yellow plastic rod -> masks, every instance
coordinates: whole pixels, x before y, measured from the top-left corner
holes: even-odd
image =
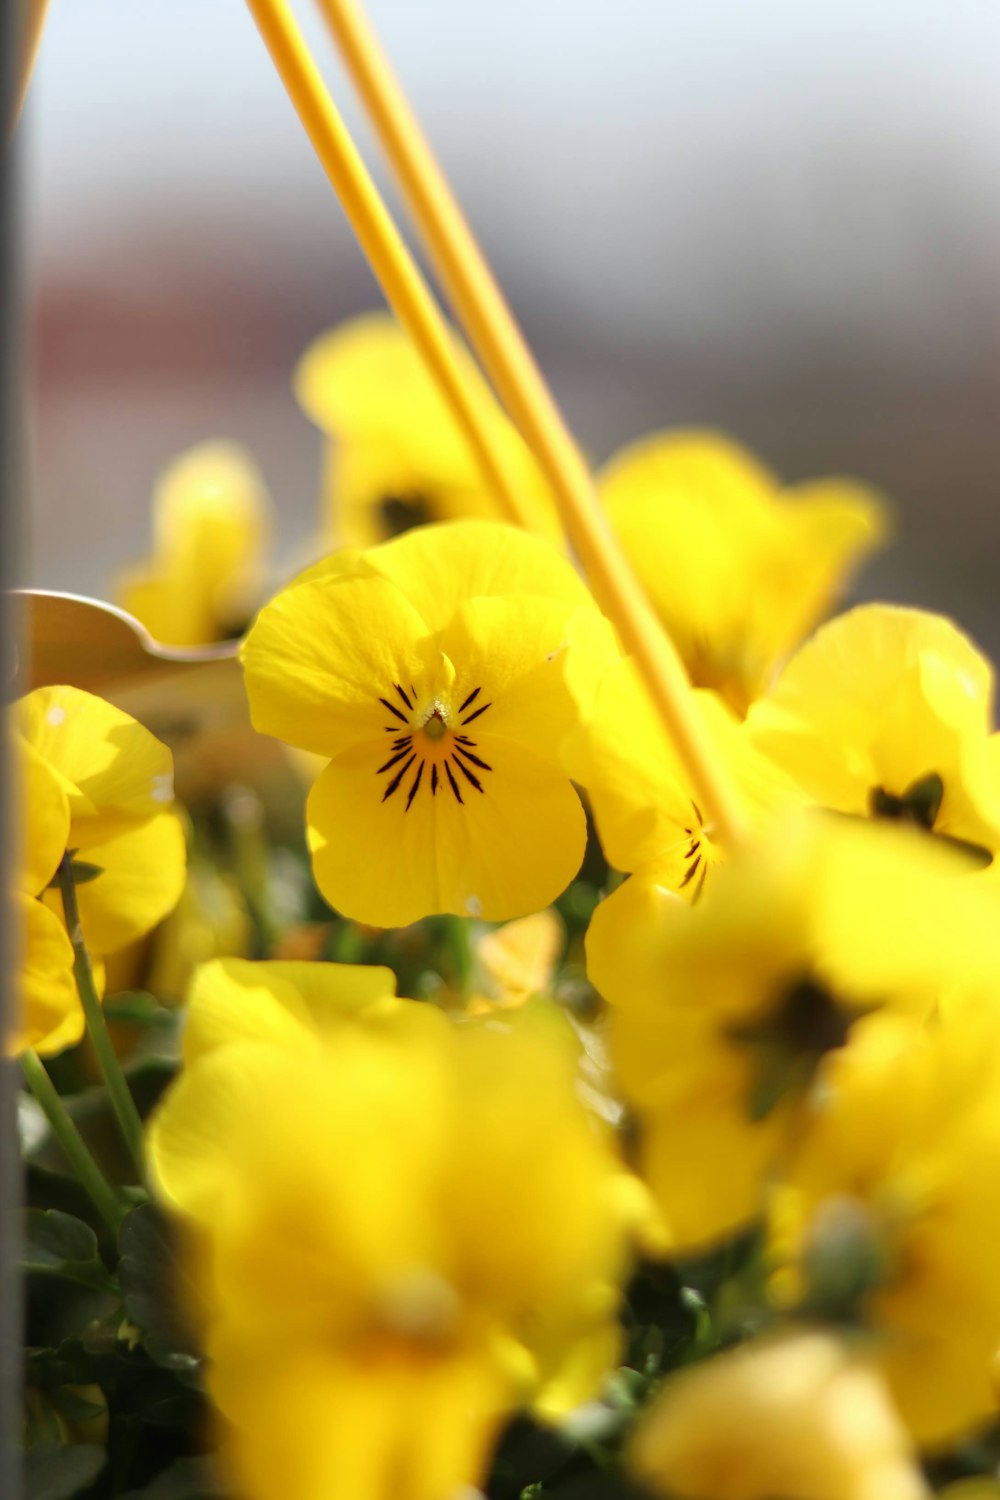
[[[617,627],[626,650],[633,658],[712,822],[723,839],[732,843],[742,838],[744,822],[737,793],[704,732],[681,659],[651,613],[628,562],[606,525],[591,475],[358,0],[317,0],[406,198],[442,284],[471,343],[500,396],[534,452],[549,483],[568,534],[601,605]]]
[[[453,337],[423,275],[401,237],[336,108],[311,57],[286,0],[247,0],[248,6],[277,71],[391,308],[416,344],[462,428],[487,479],[511,521],[524,527],[530,524],[528,513],[509,474],[495,435],[469,392],[456,357]]]
[[[31,82],[40,45],[48,8],[48,0],[24,0],[22,8],[20,64],[16,89],[12,103],[12,110],[8,125],[8,138],[13,134],[21,115]]]

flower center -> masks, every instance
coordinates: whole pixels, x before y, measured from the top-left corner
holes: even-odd
[[[391,755],[376,770],[376,776],[387,776],[381,800],[386,801],[406,784],[404,811],[408,811],[422,787],[427,787],[434,798],[440,789],[448,788],[457,804],[465,806],[463,787],[485,793],[479,772],[492,772],[492,766],[476,753],[477,741],[461,731],[492,707],[492,702],[481,702],[481,686],[474,687],[455,710],[437,698],[418,707],[421,697],[414,684],[394,683],[389,691],[377,699],[396,722],[384,726],[385,732],[396,736],[391,743]]]

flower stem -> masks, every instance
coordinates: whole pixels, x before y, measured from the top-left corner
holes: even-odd
[[[58,870],[57,881],[61,892],[67,929],[74,952],[74,975],[88,1030],[109,1095],[112,1107],[141,1183],[144,1177],[143,1125],[114,1049],[97,992],[80,922],[75,881],[70,854],[65,854]]]
[[[625,650],[634,657],[640,675],[686,769],[710,824],[724,843],[735,844],[745,836],[745,820],[740,798],[703,725],[680,656],[652,613],[625,555],[607,526],[591,474],[402,93],[356,0],[319,0],[385,148],[450,299],[496,389],[532,449],[551,488],[568,535],[602,608],[618,629]],[[389,217],[374,216],[363,234],[355,220],[357,185],[351,174],[365,171],[303,43],[284,0],[247,0],[286,88],[390,302],[406,326],[399,279],[381,274],[399,237]]]
[[[33,1050],[28,1049],[21,1056],[22,1070],[31,1091],[47,1119],[53,1134],[78,1180],[87,1193],[101,1217],[115,1234],[125,1214],[125,1209],[94,1159],[52,1082],[41,1060]]]
[[[247,5],[274,64],[387,301],[420,350],[507,516],[516,524],[528,525],[528,515],[494,428],[485,418],[481,403],[477,403],[458,362],[455,341],[426,280],[404,242],[321,78],[286,0],[247,0]]]

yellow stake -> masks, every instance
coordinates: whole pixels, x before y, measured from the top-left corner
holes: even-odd
[[[420,351],[453,411],[507,515],[517,525],[530,526],[530,520],[515,484],[510,480],[496,437],[469,393],[456,357],[453,338],[422,274],[399,233],[322,81],[286,0],[247,0],[248,6],[277,71],[388,302]]]
[[[357,0],[317,0],[377,131],[455,311],[498,392],[534,452],[551,487],[567,531],[601,605],[617,626],[624,646],[631,655],[720,836],[731,843],[742,838],[744,822],[739,799],[704,732],[678,653],[652,616],[628,562],[606,525],[589,471],[407,101]]]
[[[12,110],[8,125],[8,139],[16,127],[27,96],[40,44],[48,7],[48,0],[26,0],[23,6],[23,18],[21,22],[21,52],[17,86],[12,103]]]

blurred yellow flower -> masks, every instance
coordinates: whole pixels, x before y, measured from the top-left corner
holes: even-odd
[[[995,1250],[1000,1234],[1000,989],[994,980],[992,1003],[938,1016],[924,1027],[884,1014],[862,1023],[849,1047],[829,1059],[821,1094],[807,1104],[800,1140],[785,1179],[771,1197],[769,1224],[777,1294],[783,1301],[800,1295],[821,1309],[833,1283],[834,1297],[854,1291],[854,1316],[861,1315],[877,1333],[876,1354],[901,1415],[920,1444],[940,1447],[997,1415],[994,1361],[1000,1342],[1000,1299]]]
[[[845,479],[817,480],[782,490],[777,479],[743,448],[719,434],[694,430],[652,434],[618,453],[598,477],[601,495],[612,525],[660,617],[685,660],[693,685],[717,690],[739,714],[765,689],[775,668],[826,613],[856,566],[882,541],[887,527],[883,503],[869,488]]]
[[[964,861],[909,832],[824,819],[816,815],[782,825],[719,868],[698,904],[691,908],[648,876],[634,875],[596,910],[587,935],[588,973],[612,1007],[612,1052],[623,1091],[640,1125],[640,1166],[661,1208],[676,1250],[714,1242],[758,1215],[763,1182],[786,1152],[801,1123],[801,1105],[826,1057],[846,1043],[858,1018],[878,1006],[927,1013],[945,987],[1000,972],[1000,934],[989,889],[955,877]]]
[[[16,1054],[30,1047],[44,1054],[57,1052],[78,1040],[85,1025],[73,975],[73,951],[63,923],[41,900],[68,847],[70,820],[68,797],[57,775],[19,733],[12,735],[17,799],[22,826],[12,873],[14,917],[22,947],[18,957],[19,1005],[12,1032],[5,1038],[6,1052]]]
[[[475,993],[468,1006],[471,1014],[485,1014],[497,1008],[502,1010],[521,1006],[531,997],[548,993],[566,938],[565,927],[558,913],[550,908],[515,920],[483,934],[473,944],[474,973],[473,982]]]
[[[183,888],[186,861],[185,840],[179,817],[173,809],[172,759],[169,750],[138,722],[100,698],[71,686],[40,687],[14,703],[13,723],[59,783],[66,799],[70,822],[65,850],[92,868],[92,876],[78,885],[78,901],[83,935],[92,958],[111,954],[152,929],[176,904]],[[44,899],[58,917],[62,917],[61,895],[50,888]]]
[[[254,727],[329,760],[307,799],[307,821],[315,878],[325,898],[343,914],[376,926],[403,926],[435,911],[503,920],[548,906],[577,873],[585,846],[585,816],[558,754],[577,713],[565,676],[575,615],[601,617],[572,567],[548,543],[496,522],[462,521],[420,529],[367,552],[339,554],[309,570],[264,608],[243,646],[242,657]]]
[[[758,1340],[670,1378],[649,1411],[643,1415],[626,1451],[626,1464],[636,1479],[670,1500],[857,1500],[931,1500],[904,1429],[878,1373],[861,1349],[854,1349],[827,1333],[795,1330],[778,1338]]]
[[[509,1411],[537,1396],[548,1413],[590,1395],[616,1354],[615,1289],[624,1267],[619,1171],[575,1094],[576,1046],[556,1016],[519,1013],[516,1023],[450,1023],[436,1007],[394,999],[389,971],[324,964],[247,964],[229,960],[202,970],[192,994],[186,1068],[151,1124],[150,1159],[160,1195],[199,1230],[210,1260],[204,1283],[212,1394],[229,1424],[241,1490],[253,1500],[324,1500],[341,1493],[362,1500],[436,1500],[482,1482],[491,1444]]]
[[[242,634],[263,593],[265,555],[270,533],[271,503],[262,477],[251,455],[237,443],[213,440],[196,445],[175,459],[160,476],[153,497],[153,556],[120,576],[115,597],[161,643],[185,647],[211,643]]]
[[[295,392],[305,412],[328,438],[322,535],[324,545],[369,546],[420,523],[471,516],[500,519],[503,514],[460,428],[409,337],[389,315],[374,312],[349,321],[318,338],[305,353],[295,374]],[[468,354],[460,346],[457,350],[465,384],[495,435],[542,535],[560,536],[554,509],[529,450],[495,400]]]
[[[989,663],[946,618],[918,610],[878,604],[859,607],[825,625],[790,661],[772,692],[752,707],[745,727],[752,744],[776,763],[819,805],[845,813],[902,821],[968,847],[981,864],[1000,849],[1000,780],[991,762],[989,745],[993,707],[993,673]]]

